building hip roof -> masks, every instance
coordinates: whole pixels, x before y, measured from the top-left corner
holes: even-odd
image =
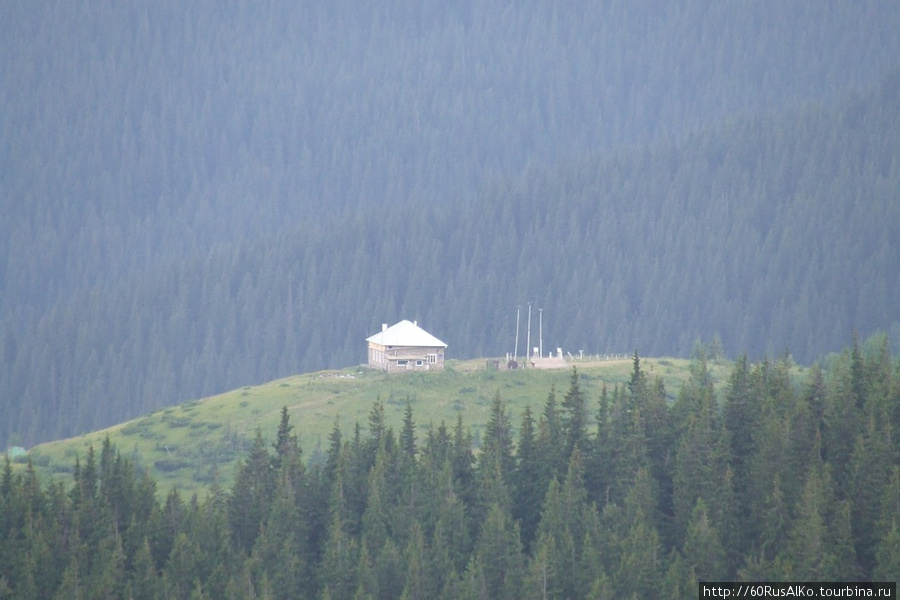
[[[375,343],[384,346],[441,347],[447,348],[447,344],[443,342],[418,326],[416,323],[407,320],[403,320],[389,327],[385,328],[381,331],[367,338],[367,342]]]

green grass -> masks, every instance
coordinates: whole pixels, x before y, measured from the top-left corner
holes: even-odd
[[[568,388],[572,370],[487,370],[483,360],[449,361],[444,371],[388,375],[362,367],[298,375],[256,386],[249,386],[200,400],[193,400],[96,432],[37,446],[29,451],[41,477],[71,477],[76,456],[83,458],[91,444],[97,452],[107,434],[120,452],[154,477],[161,495],[176,485],[183,494],[203,493],[214,480],[229,487],[237,464],[245,456],[258,427],[269,443],[273,440],[282,407],[286,405],[306,458],[328,446],[327,438],[336,421],[344,435],[350,436],[357,421],[365,431],[371,406],[379,396],[383,402],[387,423],[399,431],[407,400],[412,406],[420,442],[429,424],[444,422],[452,428],[460,411],[465,424],[477,439],[488,419],[491,401],[498,392],[507,405],[516,429],[526,405],[538,414],[554,384],[560,401]],[[631,359],[575,363],[593,415],[604,383],[610,389],[629,380],[632,368]],[[672,398],[688,375],[689,361],[681,359],[642,359],[642,367],[650,377],[661,376]],[[713,378],[719,383],[727,377],[730,365],[710,363]]]

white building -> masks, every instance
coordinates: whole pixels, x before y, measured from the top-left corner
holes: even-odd
[[[368,352],[368,366],[378,369],[391,373],[400,371],[443,369],[446,344],[418,326],[416,322],[403,320],[390,327],[383,323],[381,331],[367,338]]]

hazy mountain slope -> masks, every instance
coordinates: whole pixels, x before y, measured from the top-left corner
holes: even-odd
[[[900,294],[900,241],[898,237],[900,174],[896,131],[900,131],[900,77],[891,77],[877,90],[834,110],[809,109],[770,119],[749,119],[667,144],[535,170],[517,181],[500,179],[460,207],[432,205],[415,212],[402,207],[360,210],[352,217],[335,217],[323,227],[301,224],[264,242],[244,242],[186,260],[172,259],[154,270],[128,276],[119,289],[73,296],[66,309],[50,312],[31,339],[19,341],[8,333],[4,359],[10,364],[5,399],[26,396],[47,400],[24,408],[8,402],[14,423],[41,423],[57,436],[97,427],[96,405],[111,422],[157,407],[164,398],[201,396],[208,390],[287,375],[301,369],[354,364],[365,360],[363,339],[386,321],[413,317],[450,344],[451,357],[496,356],[512,350],[515,306],[530,301],[544,310],[545,349],[688,354],[695,340],[720,335],[727,352],[780,353],[788,348],[805,364],[849,339],[854,327],[865,334],[896,322],[894,298]],[[47,423],[42,411],[69,416]],[[525,347],[524,312],[520,348]]]
[[[510,350],[514,306],[532,299],[545,308],[548,345],[590,350],[685,352],[696,336],[719,332],[730,351],[792,348],[805,359],[845,344],[849,328],[888,327],[897,242],[890,231],[896,175],[896,97],[887,83],[884,99],[867,91],[900,56],[900,8],[890,3],[664,3],[607,3],[591,13],[538,3],[507,7],[486,3],[423,4],[293,3],[154,5],[100,2],[77,6],[11,4],[0,8],[0,321],[0,443],[12,435],[26,443],[95,428],[168,403],[286,374],[361,361],[360,340],[386,320],[417,316],[462,357]],[[779,229],[798,220],[820,241],[807,253],[807,235]],[[852,92],[859,100],[835,109]]]
[[[486,174],[505,173],[582,151],[613,148],[685,132],[740,113],[773,111],[815,100],[831,104],[849,90],[873,84],[900,55],[900,9],[892,3],[798,2],[787,3],[609,2],[588,11],[535,2],[508,7],[486,2],[408,5],[401,2],[272,3],[243,7],[239,3],[201,2],[182,5],[99,2],[83,5],[11,4],[3,8],[0,53],[0,160],[7,175],[0,183],[4,219],[0,227],[0,251],[10,259],[2,272],[3,312],[15,322],[33,325],[60,294],[156,264],[169,256],[188,258],[211,244],[258,237],[332,207],[447,201],[477,190]]]

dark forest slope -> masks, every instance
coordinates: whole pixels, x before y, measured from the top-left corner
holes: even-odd
[[[785,358],[712,365],[701,350],[692,360],[622,361],[553,374],[536,370],[416,373],[406,377],[351,369],[298,377],[160,411],[106,433],[33,449],[23,466],[0,462],[0,589],[7,598],[181,598],[293,600],[371,598],[516,599],[695,598],[699,581],[759,581],[856,582],[832,587],[837,597],[890,596],[900,573],[900,368],[881,333],[829,357],[823,365],[803,370]],[[310,420],[314,429],[334,423],[321,447],[309,453]],[[374,395],[396,385],[413,393],[409,403]],[[173,485],[177,474],[205,484],[200,491]],[[65,470],[65,476],[50,481],[36,465]],[[473,394],[450,402],[461,383]],[[333,414],[345,402],[348,410],[337,423]]]
[[[708,3],[610,3],[590,14],[542,5],[422,4],[412,11],[399,3],[291,5],[272,2],[251,11],[222,2],[181,7],[94,3],[87,7],[3,6],[0,79],[0,252],[0,439],[33,442],[94,429],[175,401],[306,370],[362,361],[362,340],[384,321],[413,317],[450,344],[454,356],[498,355],[512,348],[514,306],[531,300],[545,309],[546,345],[573,350],[687,354],[696,338],[720,335],[727,350],[746,349],[756,354],[790,348],[804,363],[841,346],[855,327],[864,333],[892,326],[898,282],[898,76],[885,75],[900,53],[900,8],[887,3],[749,3],[726,10]]]

